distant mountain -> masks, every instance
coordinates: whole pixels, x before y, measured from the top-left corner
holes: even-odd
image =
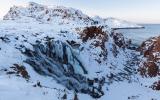
[[[3,19],[6,20],[12,20],[23,19],[20,21],[25,21],[27,17],[28,20],[28,18],[33,19],[40,22],[46,23],[50,23],[69,24],[70,22],[77,24],[84,24],[92,21],[92,19],[88,16],[84,14],[80,11],[72,8],[68,8],[61,6],[56,6],[52,8],[45,6],[32,2],[31,1],[27,7],[19,7],[15,6],[11,8],[9,12],[5,15]]]
[[[105,22],[109,27],[110,25],[110,28],[143,28],[143,26],[135,24],[136,23],[129,22],[124,20],[113,18],[107,18],[106,17]]]
[[[153,79],[147,76],[150,75],[156,77],[156,82],[159,82],[157,78],[159,73],[158,60],[153,59],[159,59],[158,51],[159,53],[159,39],[154,39],[158,41],[149,40],[140,46],[139,49],[130,47],[130,40],[126,40],[123,34],[111,31],[111,28],[136,28],[141,26],[112,18],[104,19],[98,16],[93,18],[88,16],[80,11],[73,8],[62,7],[62,6],[49,7],[32,2],[30,2],[28,6],[24,7],[13,6],[0,22],[0,95],[0,99],[7,100],[15,99],[16,100],[83,100],[95,100],[93,99],[103,100],[158,100],[159,96],[159,91],[154,91],[159,89],[159,84],[153,85]],[[147,61],[148,67],[143,63]],[[150,66],[150,61],[154,62]],[[156,46],[156,48],[152,47]],[[152,56],[156,55],[156,57]]]
[[[79,10],[74,9],[72,8],[68,8],[61,6],[57,6],[52,8],[38,4],[34,3],[35,2],[30,2],[28,6],[29,7],[19,7],[15,6],[11,8],[9,12],[5,15],[3,19],[6,20],[24,19],[27,17],[28,18],[32,18],[38,21],[48,23],[54,23],[56,22],[60,24],[63,23],[67,23],[69,24],[71,22],[77,24],[93,24],[97,22],[102,24],[103,22],[111,28],[140,28],[144,27],[130,22],[114,18],[108,18],[104,19],[98,16],[92,18],[84,14]]]

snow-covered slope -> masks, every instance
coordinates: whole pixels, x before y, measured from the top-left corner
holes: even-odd
[[[35,2],[30,2],[28,6],[26,7],[19,7],[15,6],[10,9],[9,13],[6,14],[3,19],[6,20],[10,20],[23,19],[20,21],[26,21],[25,17],[26,19],[31,18],[43,23],[51,23],[66,24],[70,24],[68,23],[75,24],[85,24],[89,22],[90,21],[91,21],[90,17],[84,14],[80,11],[72,8],[68,8],[61,6],[56,6],[52,8],[38,4],[34,3]]]
[[[138,25],[124,20],[113,18],[107,18],[106,17],[105,22],[110,28],[118,29],[117,28],[119,29],[120,28],[143,28],[143,26]]]
[[[82,100],[92,100],[96,99],[103,100],[109,99],[114,100],[120,99],[121,100],[149,100],[159,98],[158,92],[142,85],[138,80],[141,78],[137,71],[138,52],[134,50],[130,50],[128,42],[124,40],[123,34],[117,33],[112,33],[105,21],[101,20],[97,24],[97,20],[86,15],[80,11],[72,8],[60,7],[56,7],[50,8],[46,6],[31,2],[27,7],[19,7],[15,6],[11,8],[9,12],[4,16],[4,20],[0,22],[0,99],[5,100],[9,100],[13,99],[18,100]]]

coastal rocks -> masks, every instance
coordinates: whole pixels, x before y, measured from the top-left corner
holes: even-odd
[[[141,69],[143,70],[140,70],[142,75],[146,76],[155,77],[159,74],[159,70],[160,56],[160,37],[155,37],[153,38],[152,38],[142,43],[141,47],[139,49],[142,55],[145,55],[143,56],[147,59],[143,62],[142,63],[142,64],[140,68]]]
[[[151,38],[146,41],[142,43],[141,48],[140,46],[139,50],[144,57],[146,59],[142,59],[142,61],[141,61],[139,66],[140,66],[138,70],[139,71],[141,76],[144,77],[151,78],[155,77],[153,78],[157,78],[158,82],[152,82],[154,83],[151,87],[156,90],[159,90],[159,78],[158,80],[160,73],[160,68],[159,70],[160,62],[160,37],[153,37],[155,38]]]

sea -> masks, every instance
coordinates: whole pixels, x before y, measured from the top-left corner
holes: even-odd
[[[119,32],[123,34],[126,39],[131,39],[132,40],[132,44],[135,45],[139,46],[140,44],[141,46],[142,42],[152,37],[159,36],[160,36],[160,24],[140,24],[145,27],[144,28],[138,29],[119,29],[115,31],[118,32]]]

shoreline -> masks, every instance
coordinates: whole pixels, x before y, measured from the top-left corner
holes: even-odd
[[[132,27],[120,28],[110,28],[113,30],[126,29],[144,29],[146,27],[143,26],[141,27]]]

